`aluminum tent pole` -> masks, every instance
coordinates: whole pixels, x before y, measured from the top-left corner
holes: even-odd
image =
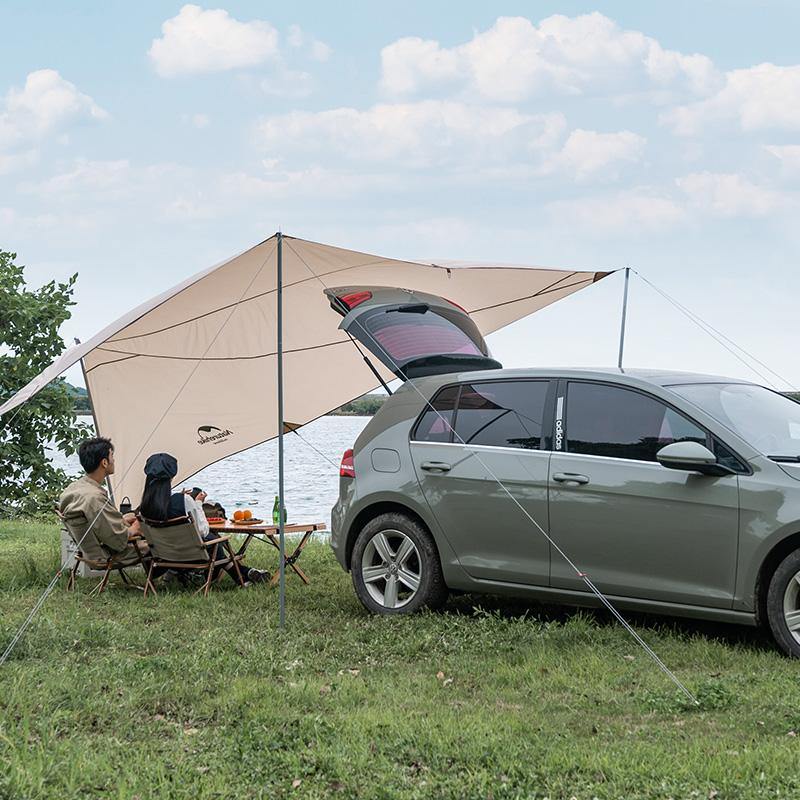
[[[283,318],[282,295],[283,290],[282,281],[282,232],[277,232],[277,239],[277,376],[278,434],[278,470],[279,474],[278,499],[279,553],[279,625],[281,629],[285,627],[285,562],[284,497],[284,453],[283,440],[284,422],[283,399]]]
[[[626,266],[625,271],[624,288],[620,332],[618,362],[618,368],[622,369],[623,363],[624,344],[626,328],[626,323],[628,296],[630,268]]]

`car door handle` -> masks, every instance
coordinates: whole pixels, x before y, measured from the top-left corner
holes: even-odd
[[[581,485],[589,484],[590,480],[589,477],[581,474],[571,473],[562,473],[553,473],[552,479],[557,482],[562,483],[573,483]]]
[[[443,462],[435,461],[426,461],[421,463],[420,467],[424,470],[429,471],[447,472],[451,469],[451,465],[447,463]]]

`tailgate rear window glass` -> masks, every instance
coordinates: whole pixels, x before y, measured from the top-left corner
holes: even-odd
[[[463,330],[453,322],[429,310],[423,313],[380,312],[372,315],[366,315],[361,323],[379,345],[379,350],[385,351],[394,363],[388,365],[394,367],[423,357],[444,354],[484,355],[476,342]]]

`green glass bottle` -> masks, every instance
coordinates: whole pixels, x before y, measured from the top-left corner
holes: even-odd
[[[280,496],[276,495],[274,501],[272,513],[272,520],[274,525],[279,525],[280,509],[280,504],[279,497]]]

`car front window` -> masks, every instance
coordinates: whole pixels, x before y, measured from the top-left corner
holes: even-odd
[[[705,431],[683,416],[653,397],[622,387],[584,382],[571,382],[567,389],[567,452],[632,460],[656,462],[658,451],[666,445],[683,441],[694,441],[706,445],[707,439]]]
[[[800,404],[778,393],[757,385],[729,383],[706,383],[669,386],[669,389],[700,408],[764,454],[779,459],[800,460]]]

